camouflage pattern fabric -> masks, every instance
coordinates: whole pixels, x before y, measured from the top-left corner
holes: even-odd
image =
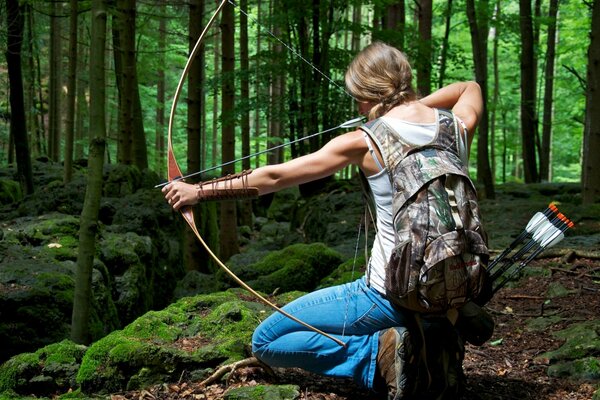
[[[451,308],[457,308],[483,294],[486,288],[487,276],[486,266],[489,259],[486,234],[482,226],[475,187],[468,175],[467,166],[461,161],[458,144],[460,132],[453,113],[437,109],[438,129],[432,141],[420,147],[406,142],[381,119],[374,120],[361,127],[380,148],[393,188],[393,219],[396,233],[394,250],[386,268],[386,289],[388,298],[399,306],[422,313],[442,313]]]

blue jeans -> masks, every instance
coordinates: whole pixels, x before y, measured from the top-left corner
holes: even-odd
[[[351,283],[322,289],[305,295],[286,305],[283,309],[300,319],[343,341],[347,345],[343,347],[328,338],[309,330],[279,313],[274,313],[261,323],[254,332],[252,342],[254,355],[272,367],[296,367],[327,376],[353,379],[358,385],[372,390],[375,376],[379,333],[387,328],[406,325],[408,316],[393,307],[383,295],[367,286],[364,277]]]

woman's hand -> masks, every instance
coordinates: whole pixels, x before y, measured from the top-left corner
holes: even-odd
[[[189,205],[193,205],[197,203],[197,190],[195,186],[181,181],[176,181],[165,186],[162,190],[169,205],[173,207],[174,210],[178,210],[183,207]]]

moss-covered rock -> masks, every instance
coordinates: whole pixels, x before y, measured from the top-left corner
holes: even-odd
[[[86,349],[84,345],[78,345],[68,340],[46,346],[33,353],[22,353],[12,358],[0,366],[0,393],[13,393],[20,396],[24,395],[47,396],[65,392],[77,386],[75,378]]]
[[[600,359],[597,357],[587,357],[581,359],[563,362],[549,366],[547,374],[551,377],[567,378],[588,381],[600,381]]]
[[[538,357],[541,359],[548,359],[551,364],[548,369],[548,375],[556,377],[569,377],[573,379],[588,380],[596,380],[600,379],[600,362],[597,355],[600,354],[600,320],[595,320],[574,324],[567,328],[553,334],[553,336],[565,340],[564,344],[556,350],[544,353]]]
[[[540,357],[549,359],[551,361],[573,360],[582,359],[589,356],[595,356],[600,354],[600,320],[596,320],[574,324],[567,328],[553,334],[557,338],[565,340],[564,344],[556,350],[542,354]]]
[[[366,264],[364,254],[355,259],[353,258],[348,260],[343,263],[330,274],[321,280],[321,281],[317,288],[322,288],[351,282],[361,277],[364,273]]]
[[[85,355],[77,379],[84,392],[110,392],[141,387],[154,383],[180,379],[184,372],[189,373],[217,367],[222,363],[236,361],[247,357],[250,351],[249,346],[252,333],[259,321],[259,316],[268,315],[268,310],[261,304],[245,300],[240,290],[230,291],[181,299],[164,310],[148,312],[120,331],[115,331],[92,345]]]
[[[10,179],[0,178],[0,205],[6,205],[13,204],[21,200],[23,196],[21,188],[18,182]]]
[[[224,400],[294,400],[300,398],[300,388],[296,385],[258,385],[254,386],[248,386],[230,389],[226,392],[223,397]]]
[[[15,354],[32,351],[46,345],[57,342],[69,337],[73,300],[75,263],[69,261],[60,263],[35,259],[21,259],[5,258],[0,264],[0,344],[0,362]],[[90,319],[91,339],[96,339],[119,326],[115,317],[110,288],[99,271],[94,270],[92,283],[94,290]]]
[[[343,262],[342,256],[321,243],[313,243],[311,244],[296,244],[279,251],[272,252],[259,262],[234,270],[236,274],[253,288],[270,294],[277,289],[281,292],[296,290],[305,291],[312,291],[324,277],[328,275]]]

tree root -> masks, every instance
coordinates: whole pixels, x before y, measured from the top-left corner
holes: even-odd
[[[259,367],[263,369],[267,374],[271,376],[275,376],[274,371],[267,365],[255,357],[251,357],[229,364],[221,366],[211,375],[206,379],[199,384],[205,386],[207,386],[221,380],[222,377],[228,373],[233,372],[240,368],[247,367]]]

